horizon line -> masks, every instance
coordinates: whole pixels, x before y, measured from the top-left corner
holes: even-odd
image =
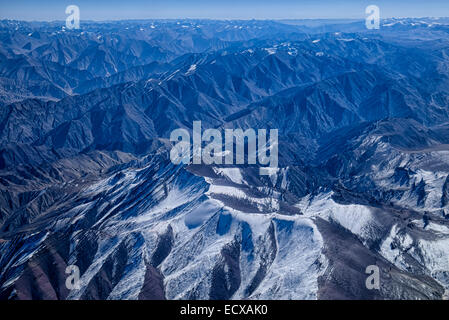
[[[194,18],[190,17],[180,17],[176,18],[172,17],[170,18],[128,18],[97,19],[99,20],[91,19],[81,19],[81,21],[88,22],[94,22],[98,23],[105,22],[114,22],[127,21],[131,22],[146,21],[159,21],[194,20],[223,21],[291,21],[314,20],[345,20],[364,21],[366,17],[348,17],[344,18],[340,17],[331,18],[333,17],[295,18],[288,17],[282,18],[204,18],[198,17]],[[384,17],[379,20],[394,19],[448,19],[449,16],[405,16],[401,17],[395,16]],[[0,17],[0,21],[13,21],[33,23],[48,23],[65,22],[65,20],[32,20]]]

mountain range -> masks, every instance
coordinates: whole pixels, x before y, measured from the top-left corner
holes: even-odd
[[[443,18],[384,19],[379,30],[367,30],[363,20],[287,20],[277,21],[153,20],[101,22],[84,22],[79,30],[67,30],[62,22],[0,21],[0,299],[448,299],[449,285],[449,19]],[[231,129],[277,129],[279,133],[279,167],[268,176],[260,175],[257,165],[174,165],[170,160],[170,133],[178,127],[191,131],[194,121],[201,121],[204,128]],[[79,289],[69,290],[66,285],[66,267],[75,264],[81,275]],[[380,289],[368,290],[366,268],[372,264],[380,269]]]

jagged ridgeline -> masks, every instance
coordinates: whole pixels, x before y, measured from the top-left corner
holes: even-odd
[[[128,21],[104,23],[84,22],[79,30],[62,29],[61,23],[32,23],[4,20],[0,24],[0,299],[442,299],[448,296],[449,282],[449,19],[393,19],[382,21],[380,30],[367,30],[363,21],[222,21],[202,20]],[[174,164],[170,159],[170,133],[179,128],[192,132],[194,121],[201,121],[202,129],[278,130],[278,167],[261,176],[257,165]],[[379,288],[371,289],[366,284],[368,266],[379,267]],[[76,289],[67,285],[67,266],[76,266],[80,276]]]

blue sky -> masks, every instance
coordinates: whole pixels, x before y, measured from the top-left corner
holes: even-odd
[[[380,7],[382,17],[413,17],[436,16],[449,16],[449,0],[373,0],[369,1],[361,0],[96,0],[0,0],[0,19],[41,20],[66,20],[65,9],[68,5],[74,4],[80,7],[81,19],[94,20],[136,19],[167,18],[199,18],[222,19],[242,19],[325,18],[365,18],[364,10],[367,5],[374,4]]]

